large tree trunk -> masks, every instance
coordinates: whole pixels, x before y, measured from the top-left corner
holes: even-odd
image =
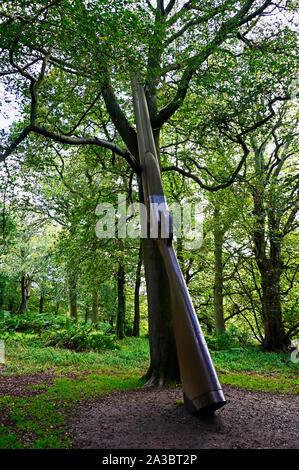
[[[99,307],[99,293],[98,288],[96,288],[93,290],[92,297],[92,322],[96,330],[98,329],[99,317],[99,311],[98,313]]]
[[[144,262],[147,290],[148,314],[150,349],[150,356],[151,360],[149,369],[146,375],[149,384],[160,385],[180,380],[180,376],[178,364],[176,347],[171,315],[171,304],[170,293],[167,274],[158,247],[153,239],[143,239]]]
[[[119,262],[118,270],[117,275],[117,280],[118,302],[117,312],[116,331],[116,335],[118,339],[123,339],[125,335],[125,313],[126,309],[125,294],[125,272],[124,267],[122,262]]]
[[[45,291],[43,286],[41,286],[40,294],[39,311],[40,314],[43,313],[44,302],[45,296]]]
[[[27,311],[30,294],[32,283],[32,279],[28,276],[24,274],[21,279],[21,303],[19,309],[19,314],[23,314]]]
[[[135,337],[139,337],[140,333],[140,291],[141,279],[142,257],[142,244],[140,240],[140,245],[138,255],[138,261],[136,271],[135,289],[134,294],[134,315],[133,336]]]
[[[268,350],[282,350],[286,348],[289,340],[286,337],[282,321],[282,317],[280,295],[280,274],[278,270],[265,270],[262,275],[262,304],[264,328],[264,347]]]
[[[169,287],[168,278],[159,249],[155,241],[151,238],[142,239],[143,247],[144,264],[147,292],[148,316],[150,351],[150,365],[145,377],[147,380],[148,385],[162,386],[172,382],[180,381],[180,374],[175,340],[172,321],[170,289]],[[159,159],[160,154],[159,139],[159,130],[154,133],[157,154]],[[139,180],[139,193],[140,201],[144,202],[142,186]]]
[[[283,263],[281,253],[281,240],[279,234],[279,229],[277,221],[271,213],[268,218],[269,222],[269,231],[270,249],[268,262],[261,272],[263,318],[264,322],[264,332],[265,336],[264,343],[265,348],[269,350],[283,350],[287,348],[289,342],[285,332],[282,320],[282,316],[280,292],[280,280],[283,268]]]
[[[76,322],[78,321],[77,297],[77,283],[78,277],[76,273],[70,273],[69,278],[69,313],[71,318]]]
[[[224,237],[223,232],[219,226],[219,221],[217,220],[219,213],[219,209],[215,208],[214,213],[215,220],[214,231],[214,271],[215,269],[214,278],[214,309],[215,329],[219,334],[223,334],[225,331],[225,327],[223,307],[223,259],[222,261],[223,241]]]
[[[150,346],[151,362],[146,377],[150,383],[161,384],[174,381],[180,378],[174,334],[172,326],[170,303],[170,295],[167,277],[158,247],[152,239],[143,239],[143,252],[147,291]],[[127,146],[130,151],[137,161],[139,161],[138,146],[136,133],[124,116],[120,109],[110,86],[103,89],[103,97],[111,118]],[[156,95],[155,90],[151,89],[146,91],[149,108],[150,116],[156,114]],[[154,129],[154,135],[158,157],[160,155],[159,146],[159,129]],[[139,183],[139,202],[144,203],[142,186]],[[153,53],[152,56],[158,59],[158,54]],[[154,83],[150,79],[148,83]]]
[[[277,221],[275,221],[274,216],[270,215],[268,220],[269,228],[270,251],[268,257],[266,251],[265,220],[265,211],[261,195],[262,191],[258,188],[254,194],[254,213],[255,217],[254,236],[255,254],[257,263],[261,276],[262,298],[262,313],[264,329],[264,340],[263,344],[266,349],[271,351],[284,350],[288,344],[288,339],[285,333],[282,321],[281,303],[280,294],[280,280],[283,264],[281,257],[281,241],[278,234]]]

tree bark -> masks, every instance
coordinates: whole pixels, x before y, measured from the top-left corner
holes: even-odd
[[[118,302],[117,312],[116,331],[116,335],[118,339],[123,339],[125,335],[125,313],[126,309],[125,294],[125,272],[123,262],[119,262],[117,276],[117,280]]]
[[[262,301],[262,313],[264,329],[264,340],[263,345],[266,349],[271,351],[284,350],[288,345],[288,339],[283,326],[282,317],[280,293],[280,279],[282,272],[283,264],[281,256],[281,240],[278,234],[278,227],[273,215],[268,218],[270,247],[270,251],[268,257],[266,251],[265,220],[266,214],[263,203],[261,190],[257,187],[253,195],[255,223],[254,228],[254,241],[256,262],[261,275]]]
[[[280,274],[278,269],[264,270],[262,277],[262,307],[263,311],[264,333],[265,336],[264,341],[264,345],[265,349],[273,351],[279,350],[283,350],[288,346],[288,341],[283,327],[280,294]]]
[[[28,275],[24,274],[23,273],[21,280],[21,303],[19,309],[19,314],[23,314],[27,311],[31,288],[32,284],[32,280]]]
[[[141,279],[142,257],[142,243],[140,240],[140,245],[138,255],[138,261],[136,271],[135,289],[134,296],[134,314],[133,335],[135,337],[139,337],[140,333],[140,291]]]
[[[4,309],[3,308],[5,292],[5,281],[1,279],[1,276],[0,278],[0,310]]]
[[[44,288],[45,287],[41,286],[40,297],[39,308],[39,312],[40,314],[43,313],[44,302],[45,296]]]
[[[77,283],[78,277],[76,273],[71,272],[69,276],[69,310],[70,318],[74,320],[77,324],[78,319],[77,298]]]
[[[180,380],[179,369],[171,315],[170,294],[167,275],[165,271],[163,262],[157,244],[151,239],[143,239],[142,243],[147,293],[149,331],[150,353],[150,365],[147,373],[146,378],[150,384],[161,385],[175,381]],[[136,133],[120,108],[111,88],[108,87],[103,90],[103,97],[109,114],[119,133],[137,162],[139,162],[138,146]],[[154,89],[151,87],[150,93],[147,92],[147,97],[152,123],[155,118],[156,111],[155,106],[156,95]],[[160,127],[155,125],[154,137],[156,145],[157,155],[160,155],[159,137]],[[139,178],[139,202],[147,204],[147,201],[144,201],[142,185]]]
[[[176,346],[172,324],[171,309],[171,303],[168,279],[158,247],[153,239],[148,238],[143,240],[144,262],[147,291],[150,353],[151,360],[149,369],[145,377],[150,385],[154,384],[159,386],[180,380]]]
[[[89,312],[90,308],[88,304],[85,309],[85,315],[84,322],[87,323],[89,315]]]
[[[60,301],[57,301],[55,307],[55,315],[58,315],[59,313]]]
[[[221,229],[220,224],[218,219],[219,215],[219,209],[215,206],[214,213],[214,217],[215,221],[214,228],[214,271],[215,269],[214,278],[214,309],[215,329],[219,334],[223,334],[225,331],[225,327],[223,305],[223,263],[222,256],[224,235]]]
[[[92,322],[96,330],[98,329],[99,317],[99,292],[97,287],[95,288],[94,289],[92,295]]]
[[[181,269],[184,276],[185,278],[185,266],[183,254],[183,243],[182,238],[178,238],[177,240],[176,247],[177,248],[176,251],[178,261]]]
[[[147,291],[148,319],[150,351],[150,365],[145,377],[148,385],[162,386],[169,383],[180,381],[180,376],[176,346],[172,322],[170,290],[167,275],[159,249],[155,241],[151,238],[144,238],[142,241],[144,264]],[[154,133],[157,155],[160,156],[159,139],[159,132]],[[139,194],[140,202],[144,202],[142,186],[139,180]]]

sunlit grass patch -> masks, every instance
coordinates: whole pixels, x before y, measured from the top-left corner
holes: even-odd
[[[8,396],[0,398],[0,410],[5,411],[13,425],[13,430],[8,427],[0,427],[0,448],[18,448],[22,447],[33,448],[70,448],[70,441],[66,433],[66,421],[75,408],[76,403],[115,391],[139,388],[143,383],[138,376],[130,375],[90,375],[78,379],[61,378],[55,380],[55,385],[49,386],[46,392],[33,397],[17,398]],[[32,436],[24,441],[24,435]]]
[[[225,384],[234,386],[245,389],[256,391],[269,392],[276,393],[295,394],[295,395],[299,393],[299,381],[298,377],[292,376],[294,377],[281,375],[277,377],[273,377],[250,374],[239,373],[225,372],[227,373],[220,372],[219,377],[221,384]]]
[[[286,353],[263,352],[259,347],[250,347],[248,348],[241,348],[230,350],[211,351],[211,355],[213,359],[216,368],[233,371],[259,372],[265,374],[278,374],[293,375],[299,372],[299,364],[292,363],[290,354]]]
[[[54,370],[57,375],[62,375],[67,373],[118,372],[144,373],[149,363],[149,351],[148,340],[144,338],[128,338],[118,343],[121,345],[121,349],[98,352],[79,352],[53,347],[44,347],[40,342],[39,338],[33,335],[19,335],[6,339],[6,365],[3,374],[22,374],[42,372],[49,370]]]

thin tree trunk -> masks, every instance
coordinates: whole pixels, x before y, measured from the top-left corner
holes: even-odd
[[[77,323],[78,319],[77,298],[77,279],[78,277],[76,273],[70,273],[69,278],[69,313],[71,318]]]
[[[125,272],[122,260],[119,264],[117,275],[117,280],[118,302],[117,312],[116,331],[116,335],[118,339],[123,339],[125,335],[125,313],[126,309],[125,294]]]
[[[0,310],[4,309],[3,308],[4,301],[5,289],[5,281],[2,281],[0,278]]]
[[[58,315],[59,313],[60,301],[57,301],[55,307],[55,315]]]
[[[44,302],[45,296],[44,288],[45,287],[41,286],[40,297],[39,308],[39,312],[40,314],[43,313]]]
[[[19,309],[19,314],[23,314],[27,311],[28,307],[28,302],[29,300],[32,283],[32,279],[28,276],[24,274],[23,273],[21,280],[21,303]]]
[[[135,337],[139,337],[140,333],[140,291],[141,279],[142,257],[142,243],[140,239],[140,245],[138,255],[138,260],[136,272],[135,288],[134,297],[134,315],[133,336]]]
[[[99,317],[99,293],[98,288],[96,288],[93,290],[92,297],[92,322],[96,330],[98,329]]]
[[[182,238],[179,237],[177,240],[176,249],[177,258],[181,269],[184,276],[185,278],[185,266],[183,254],[183,242]]]
[[[89,306],[87,305],[85,309],[85,316],[84,320],[86,324],[87,323],[89,315]]]
[[[219,334],[223,334],[225,331],[225,327],[223,307],[223,259],[222,261],[223,242],[224,236],[220,226],[218,218],[219,216],[219,209],[215,207],[214,214],[215,221],[214,228],[214,271],[215,269],[214,278],[214,309],[215,329]]]

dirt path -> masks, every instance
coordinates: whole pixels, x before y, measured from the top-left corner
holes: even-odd
[[[181,388],[166,388],[158,390],[148,389],[111,394],[80,406],[69,424],[69,434],[75,448],[120,449],[205,449],[214,448],[225,449],[299,448],[299,401],[298,396],[248,391],[226,386],[224,390],[228,402],[225,407],[217,411],[213,419],[200,419],[188,414],[182,405],[177,405],[177,400],[183,399]]]
[[[33,385],[42,385],[46,388],[48,386],[53,384],[55,378],[54,373],[49,372],[45,373],[26,374],[22,375],[15,374],[6,376],[1,375],[1,370],[0,373],[0,396],[8,395],[14,397],[21,397],[39,395],[37,394],[43,393],[44,390],[40,389],[33,389],[27,388]]]

